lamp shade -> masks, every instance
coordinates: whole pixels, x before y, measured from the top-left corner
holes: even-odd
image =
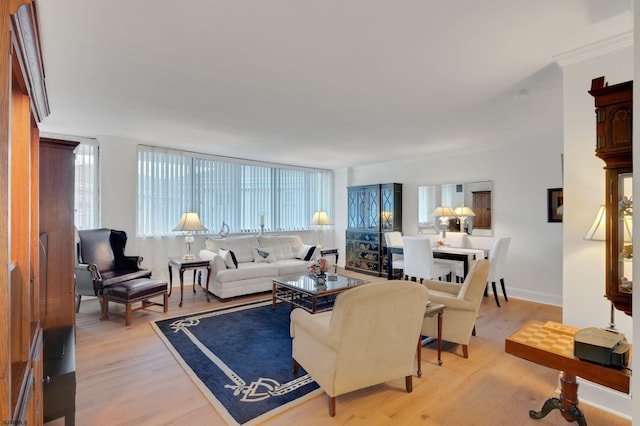
[[[606,209],[605,205],[601,205],[596,215],[594,222],[584,238],[585,240],[602,241],[606,241]],[[625,215],[622,218],[624,227],[623,234],[623,240],[626,244],[632,242],[632,220],[631,216]]]
[[[197,213],[195,212],[183,212],[182,216],[178,225],[174,229],[174,231],[203,231],[208,230],[201,222]]]
[[[310,223],[312,225],[332,225],[332,224],[326,212],[324,211],[316,211],[313,216]]]
[[[597,213],[593,223],[589,230],[584,238],[585,240],[604,241],[606,240],[606,210],[605,205],[601,205]]]
[[[455,215],[461,217],[465,217],[476,216],[476,215],[471,208],[467,207],[468,206],[461,205],[455,209]]]
[[[433,211],[432,216],[437,217],[452,217],[456,216],[456,214],[454,210],[450,207],[446,206],[441,206],[439,207],[438,207]]]

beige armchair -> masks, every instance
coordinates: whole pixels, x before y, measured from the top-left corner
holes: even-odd
[[[291,328],[294,375],[298,373],[298,369],[301,365],[329,396],[329,414],[335,416],[336,396],[370,386],[404,377],[407,392],[412,392],[412,376],[417,370],[416,357],[421,325],[429,295],[424,287],[414,282],[395,280],[363,285],[337,295],[333,311],[316,314],[311,314],[299,308],[291,312]]]
[[[473,262],[463,285],[430,280],[425,280],[424,284],[429,291],[429,298],[431,302],[440,303],[446,306],[443,315],[442,340],[462,345],[464,358],[468,358],[468,345],[472,334],[475,330],[475,323],[490,269],[490,262],[484,259]],[[437,336],[437,317],[425,317],[422,326],[422,336]]]

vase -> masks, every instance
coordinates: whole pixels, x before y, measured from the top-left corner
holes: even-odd
[[[326,276],[325,272],[319,272],[321,273],[316,273],[316,280],[318,285],[324,285],[326,280]]]

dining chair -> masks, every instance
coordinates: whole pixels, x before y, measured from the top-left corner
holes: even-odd
[[[466,232],[447,232],[445,241],[447,245],[451,247],[462,248],[466,248],[466,240],[467,236]]]
[[[459,248],[465,248],[467,245],[467,232],[447,232],[445,242],[448,247]],[[449,263],[454,272],[456,282],[462,283],[464,280],[464,267],[463,262],[452,260],[439,260],[444,263]],[[456,273],[461,270],[460,274]]]
[[[403,247],[402,233],[397,231],[393,231],[384,233],[386,245],[388,247]],[[401,278],[404,274],[404,258],[403,254],[393,253],[391,264],[387,266],[393,270],[393,271],[398,270],[402,271],[401,274]],[[392,272],[392,276],[396,276]]]
[[[442,280],[443,277],[449,281],[453,270],[449,263],[439,261],[433,257],[432,244],[430,239],[422,237],[411,237],[405,236],[403,239],[404,265],[404,271],[405,279],[419,280],[422,283],[424,279],[437,279]]]
[[[489,283],[491,283],[493,292],[497,306],[500,307],[500,304],[496,287],[496,282],[500,281],[503,294],[505,301],[509,301],[506,292],[504,278],[504,270],[506,261],[506,257],[509,246],[510,245],[511,237],[498,238],[494,243],[489,256],[490,262],[491,265],[487,282],[487,288]],[[488,289],[485,287],[485,297],[488,293]]]

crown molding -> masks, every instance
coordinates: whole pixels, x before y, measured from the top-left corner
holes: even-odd
[[[596,42],[582,47],[578,48],[553,56],[553,60],[562,67],[577,63],[619,50],[633,46],[633,31],[631,30]]]

